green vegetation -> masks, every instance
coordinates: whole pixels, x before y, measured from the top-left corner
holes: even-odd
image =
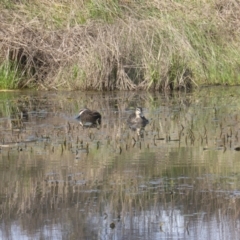
[[[159,90],[188,89],[195,86],[216,84],[233,85],[240,83],[239,71],[240,63],[240,20],[235,16],[240,16],[240,7],[237,0],[208,0],[192,1],[188,0],[178,1],[172,1],[110,0],[106,1],[98,0],[44,1],[34,0],[14,0],[0,2],[0,66],[0,76],[5,75],[6,69],[5,62],[13,61],[17,68],[9,68],[13,73],[8,73],[8,77],[17,75],[17,69],[23,77],[12,80],[1,80],[0,88],[31,87],[49,89],[116,90]]]
[[[12,63],[8,61],[4,61],[0,66],[0,89],[14,89],[18,88],[18,84],[21,82],[21,78],[18,70],[16,64]]]

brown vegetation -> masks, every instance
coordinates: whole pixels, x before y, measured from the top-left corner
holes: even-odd
[[[240,47],[238,43],[240,26],[240,7],[237,1],[216,0],[214,1],[196,1],[179,3],[172,1],[166,3],[162,1],[150,1],[146,4],[142,4],[135,1],[85,1],[71,1],[67,3],[33,1],[32,5],[26,1],[14,1],[8,4],[4,3],[0,4],[0,36],[1,62],[12,61],[16,63],[23,79],[17,87],[26,87],[37,86],[44,89],[57,89],[62,88],[92,90],[126,90],[149,89],[153,90],[187,88],[210,81],[210,83],[238,83],[238,72]]]

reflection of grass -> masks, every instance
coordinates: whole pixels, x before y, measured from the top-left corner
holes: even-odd
[[[229,124],[238,132],[237,112],[239,95],[238,90],[234,88],[231,93],[222,91],[220,95],[210,89],[205,89],[188,95],[162,96],[149,96],[150,93],[131,96],[132,93],[115,93],[111,95],[94,95],[71,93],[71,101],[66,97],[65,93],[40,97],[36,99],[29,98],[28,105],[30,113],[34,108],[36,112],[47,109],[50,115],[36,123],[30,119],[26,126],[16,132],[1,130],[1,140],[8,138],[12,142],[22,141],[31,136],[35,136],[38,140],[32,143],[24,143],[22,148],[5,148],[1,150],[0,159],[1,172],[0,191],[4,196],[0,209],[3,218],[12,217],[18,218],[19,213],[27,226],[35,220],[36,226],[31,225],[31,229],[40,228],[46,224],[46,218],[53,219],[61,218],[64,210],[64,219],[70,224],[72,220],[84,236],[86,227],[85,223],[90,219],[97,218],[98,227],[105,223],[102,219],[106,216],[107,228],[112,222],[116,224],[131,221],[139,227],[143,218],[151,216],[150,229],[154,222],[160,224],[163,211],[172,221],[175,216],[172,210],[180,210],[182,216],[195,213],[207,212],[209,217],[219,214],[219,209],[224,212],[229,208],[229,196],[239,188],[239,177],[240,165],[238,164],[239,154],[230,148],[230,139],[235,144],[239,143],[235,137],[229,137],[226,141],[226,149],[215,150],[215,138],[220,138],[221,127],[224,133],[230,133]],[[96,109],[103,113],[103,124],[101,129],[82,129],[77,122],[72,122],[64,116],[71,116],[86,101],[91,109]],[[145,110],[145,114],[150,120],[150,124],[145,127],[145,139],[139,139],[135,132],[130,131],[124,123],[126,116],[125,108],[141,103]],[[206,138],[201,144],[201,138],[204,134],[204,126],[208,137],[208,150],[202,150],[206,145]],[[57,126],[53,121],[53,115],[59,115],[60,119]],[[13,105],[17,108],[20,101],[12,101]],[[230,203],[237,209],[239,202]],[[182,136],[180,141],[176,141],[181,131]],[[8,117],[7,113],[3,111],[2,117]],[[218,122],[213,121],[214,116],[218,118]],[[166,221],[161,228],[169,225]],[[226,99],[222,95],[232,96]],[[191,133],[195,137],[193,143]],[[216,103],[219,108],[215,111]]]
[[[169,222],[175,218],[175,211],[181,210],[181,215],[206,212],[209,218],[219,212],[220,208],[224,213],[229,207],[229,194],[239,187],[238,176],[233,177],[231,172],[223,171],[225,178],[221,180],[218,171],[226,166],[213,167],[213,172],[209,172],[211,164],[207,165],[196,164],[192,162],[186,166],[186,161],[191,151],[182,151],[182,157],[178,159],[178,150],[173,157],[169,158],[164,151],[158,154],[152,152],[148,154],[145,150],[134,149],[121,155],[111,155],[112,162],[104,162],[99,160],[99,156],[90,153],[81,155],[80,159],[74,160],[74,154],[66,149],[62,154],[60,148],[52,152],[51,147],[47,145],[45,153],[36,155],[35,153],[29,154],[25,150],[18,155],[18,160],[16,165],[16,156],[10,155],[10,159],[4,159],[3,166],[10,166],[12,175],[1,173],[4,184],[0,184],[0,191],[5,194],[5,202],[0,206],[4,219],[9,212],[12,217],[18,217],[17,213],[23,216],[31,215],[31,218],[23,218],[27,227],[31,221],[32,231],[45,225],[45,219],[55,219],[62,218],[62,212],[65,212],[64,219],[68,219],[68,224],[77,223],[78,233],[85,234],[84,229],[88,226],[87,222],[97,218],[98,229],[103,227],[103,217],[109,226],[111,222],[118,224],[125,223],[129,221],[136,227],[146,228],[141,225],[141,220],[149,218],[156,224],[164,223],[162,228],[167,228]],[[164,211],[169,217],[169,221],[162,221]],[[238,202],[235,202],[233,206],[238,207]],[[224,192],[218,193],[219,188]],[[75,234],[76,228],[71,230]],[[106,156],[108,150],[104,149]],[[35,220],[37,225],[32,225]],[[100,155],[104,153],[100,150]],[[148,228],[152,226],[152,221]],[[8,186],[6,191],[6,182]],[[81,220],[79,223],[79,215]]]

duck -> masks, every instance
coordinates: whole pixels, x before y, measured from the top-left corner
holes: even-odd
[[[129,125],[145,127],[149,122],[149,120],[145,118],[144,114],[143,116],[143,111],[141,107],[136,107],[135,112],[130,115],[127,121],[127,122]]]
[[[79,120],[80,124],[80,125],[85,126],[94,127],[92,126],[97,126],[101,124],[101,114],[98,112],[93,110],[93,111],[88,108],[84,108],[80,110],[78,115],[76,119]]]

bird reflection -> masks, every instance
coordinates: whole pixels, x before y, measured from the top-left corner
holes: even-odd
[[[87,108],[82,108],[84,109],[81,109],[76,119],[78,120],[81,126],[86,127],[96,127],[100,126],[101,122],[101,114],[99,112],[95,111],[93,111]]]
[[[127,123],[131,130],[136,131],[139,137],[140,136],[142,139],[143,137],[145,127],[149,122],[149,120],[145,118],[144,114],[143,116],[143,111],[141,107],[136,107],[135,112],[130,115],[127,121]]]

